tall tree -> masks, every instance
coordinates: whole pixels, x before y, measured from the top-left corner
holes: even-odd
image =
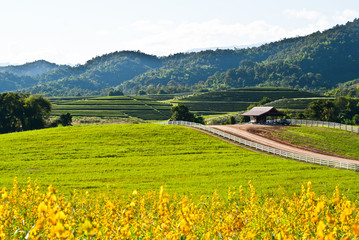
[[[28,130],[44,128],[46,124],[46,120],[49,116],[51,111],[51,104],[49,100],[40,96],[36,96],[25,94],[8,92],[10,93],[6,93],[0,94],[0,133],[5,133],[18,131],[23,130]]]
[[[23,125],[23,129],[25,130],[40,129],[45,127],[45,120],[49,118],[52,108],[52,106],[49,100],[41,96],[37,96],[31,95],[30,97],[25,100],[25,117],[26,115],[25,121]]]

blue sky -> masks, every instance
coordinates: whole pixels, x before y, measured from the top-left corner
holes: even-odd
[[[359,5],[358,0],[310,0],[293,1],[273,0],[148,0],[32,0],[0,0],[0,63],[20,64],[36,60],[43,59],[60,64],[75,64],[82,63],[96,56],[115,51],[126,50],[138,50],[147,53],[161,56],[196,49],[249,45],[274,41],[289,37],[300,36],[327,29],[337,24],[342,24],[359,17]]]

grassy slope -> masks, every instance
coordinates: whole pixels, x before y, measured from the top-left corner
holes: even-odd
[[[275,133],[275,135],[288,140],[292,143],[298,145],[303,146],[307,146],[320,149],[328,152],[340,155],[354,158],[359,159],[359,134],[336,129],[317,127],[301,126],[299,127],[281,128],[285,130],[281,133]]]
[[[1,186],[10,187],[14,176],[18,176],[19,180],[24,182],[27,177],[38,180],[40,185],[52,184],[63,192],[69,192],[74,188],[98,192],[106,190],[106,186],[126,192],[136,189],[143,191],[156,190],[163,184],[169,193],[190,193],[196,196],[204,194],[210,194],[217,188],[219,193],[225,195],[228,187],[242,185],[247,187],[247,182],[251,179],[259,193],[269,193],[275,191],[279,185],[290,192],[298,191],[299,185],[312,180],[314,189],[319,192],[332,192],[336,185],[340,184],[342,190],[348,195],[355,199],[359,196],[358,173],[306,164],[252,152],[192,129],[178,126],[167,126],[151,124],[131,125],[102,125],[67,127],[0,135],[0,178]]]

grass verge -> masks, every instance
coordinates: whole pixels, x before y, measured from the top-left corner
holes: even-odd
[[[314,148],[330,153],[339,155],[347,157],[359,159],[359,134],[336,129],[319,127],[299,126],[297,127],[290,127],[282,128],[283,131],[274,133],[273,134],[284,139],[289,141],[290,143],[302,146]]]

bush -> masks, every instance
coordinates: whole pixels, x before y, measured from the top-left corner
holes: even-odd
[[[171,108],[172,115],[170,119],[172,121],[183,121],[194,122],[198,123],[205,124],[204,121],[203,117],[199,116],[197,116],[193,113],[189,111],[188,107],[182,104],[177,105],[179,106],[175,106]]]

